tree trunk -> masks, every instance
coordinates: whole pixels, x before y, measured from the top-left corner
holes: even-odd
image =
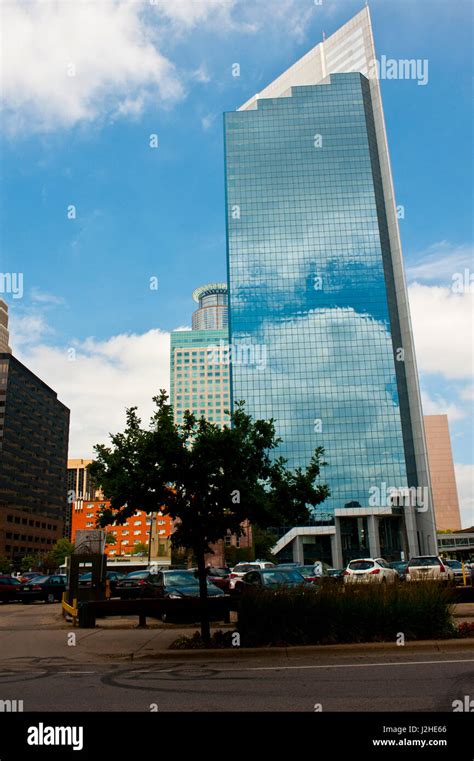
[[[201,624],[201,635],[204,643],[208,646],[210,645],[210,629],[209,614],[207,605],[208,601],[207,588],[207,576],[205,564],[205,557],[204,552],[200,550],[196,550],[195,553],[197,561],[200,596],[202,605]]]

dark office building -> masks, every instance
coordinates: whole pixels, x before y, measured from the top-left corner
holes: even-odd
[[[67,461],[69,422],[69,409],[58,400],[56,393],[13,356],[7,353],[0,353],[0,555],[16,561],[25,555],[47,552],[63,534],[63,521],[67,484]]]

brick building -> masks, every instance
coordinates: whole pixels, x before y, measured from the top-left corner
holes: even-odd
[[[106,533],[114,537],[115,542],[106,545],[106,554],[110,557],[126,556],[131,554],[134,546],[138,544],[144,544],[148,546],[152,521],[152,516],[142,511],[137,511],[134,515],[128,518],[124,525],[113,525],[106,528]],[[71,541],[75,542],[75,534],[78,529],[96,529],[96,522],[99,514],[104,506],[109,507],[111,502],[104,500],[92,500],[86,501],[82,500],[73,503],[71,526]],[[160,553],[159,548],[160,543],[167,548],[172,529],[172,521],[170,517],[159,512],[153,515],[153,536],[156,540],[156,551],[154,555],[159,557]]]

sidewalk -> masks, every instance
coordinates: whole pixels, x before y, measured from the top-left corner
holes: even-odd
[[[9,615],[0,618],[1,661],[3,666],[15,667],[28,661],[30,665],[45,661],[55,665],[59,662],[70,665],[89,662],[138,661],[161,659],[175,660],[190,659],[237,659],[259,657],[300,657],[305,654],[360,654],[372,652],[398,655],[403,652],[418,651],[453,652],[461,649],[474,648],[474,638],[407,642],[403,649],[394,642],[268,648],[254,648],[242,649],[238,647],[219,650],[169,650],[171,643],[181,636],[191,636],[200,629],[198,625],[178,625],[166,624],[150,619],[150,625],[144,628],[137,627],[137,617],[98,619],[96,629],[77,629],[63,618],[59,606],[38,606],[10,608]],[[456,606],[455,617],[458,623],[465,621],[474,622],[474,602]],[[235,630],[235,624],[213,624],[211,630]]]

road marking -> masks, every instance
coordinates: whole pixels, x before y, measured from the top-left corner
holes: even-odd
[[[462,659],[458,660],[446,660],[442,661],[438,660],[428,661],[387,662],[373,663],[349,664],[310,665],[294,666],[251,667],[242,667],[238,669],[228,669],[228,671],[233,671],[237,672],[242,670],[253,671],[282,670],[314,669],[349,668],[363,668],[374,667],[397,666],[426,665],[431,665],[436,664],[438,665],[460,663],[474,663],[474,659]]]

